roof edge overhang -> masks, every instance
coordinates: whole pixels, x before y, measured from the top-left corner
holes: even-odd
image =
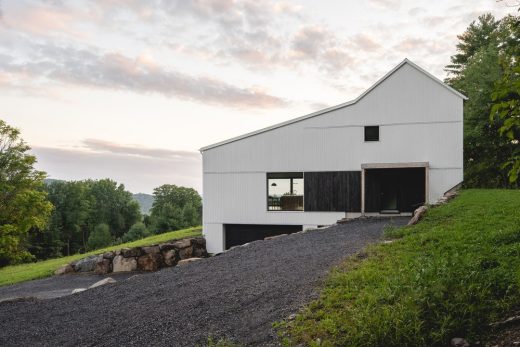
[[[444,87],[457,96],[464,100],[468,100],[468,97],[459,92],[422,68],[408,59],[406,58],[355,99],[350,101],[327,108],[296,118],[248,133],[206,146],[199,149],[201,153],[207,150],[244,139],[252,136],[272,130],[301,121],[331,112],[355,104],[362,99],[380,84],[403,66],[403,65],[408,64],[434,81]]]

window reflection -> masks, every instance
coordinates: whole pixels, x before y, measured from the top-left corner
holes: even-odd
[[[303,173],[267,173],[268,195],[268,211],[303,211],[304,197],[304,184]]]

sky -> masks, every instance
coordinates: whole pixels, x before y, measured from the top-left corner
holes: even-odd
[[[18,128],[38,159],[37,168],[46,171],[50,178],[71,180],[110,178],[122,183],[132,192],[151,193],[154,188],[166,183],[192,187],[202,193],[202,166],[199,148],[355,98],[406,57],[441,79],[445,77],[444,67],[454,53],[458,35],[481,14],[490,12],[497,18],[516,13],[515,0],[498,2],[494,0],[321,0],[272,1],[268,0],[114,0],[93,1],[40,0],[0,0],[0,119]]]

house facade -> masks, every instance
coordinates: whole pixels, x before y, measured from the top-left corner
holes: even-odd
[[[203,230],[209,252],[218,253],[233,246],[274,235],[334,224],[338,219],[358,217],[362,215],[411,214],[415,208],[425,203],[432,203],[463,180],[463,100],[467,98],[407,59],[404,60],[355,100],[260,130],[202,148],[203,164]]]

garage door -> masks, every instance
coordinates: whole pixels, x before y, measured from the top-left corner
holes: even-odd
[[[226,250],[234,246],[240,245],[257,240],[261,240],[266,237],[297,232],[302,230],[302,225],[269,225],[247,224],[225,224],[225,240]]]

